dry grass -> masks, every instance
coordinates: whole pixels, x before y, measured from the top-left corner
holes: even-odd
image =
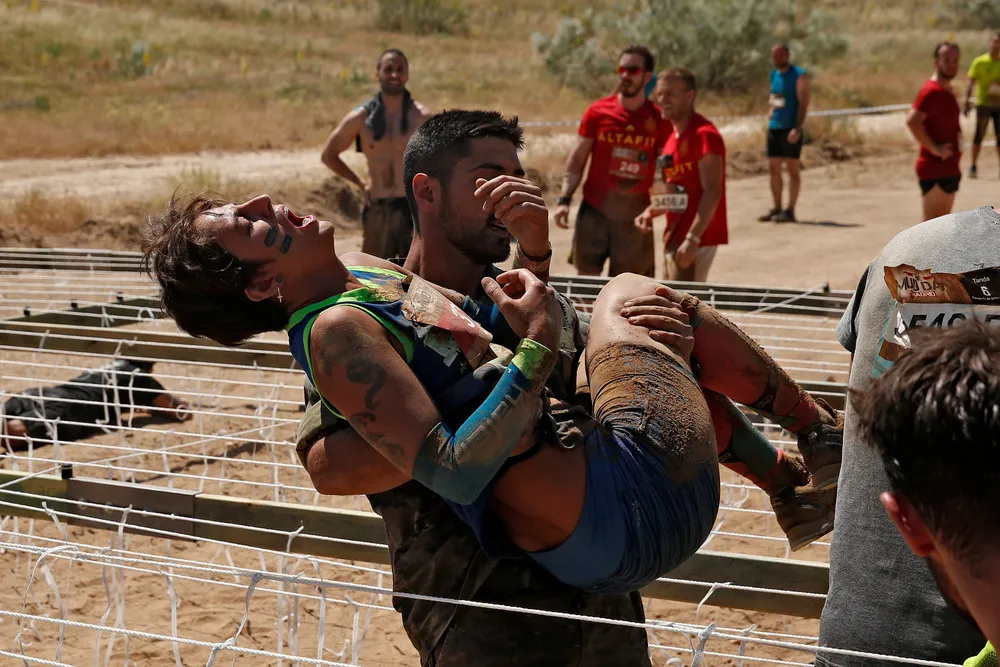
[[[11,0],[0,7],[0,79],[4,91],[0,106],[0,158],[174,153],[216,149],[316,147],[345,112],[372,92],[374,59],[389,44],[405,49],[413,63],[412,91],[433,108],[485,105],[532,120],[577,118],[587,101],[572,91],[558,88],[531,53],[530,33],[553,29],[561,15],[579,9],[571,2],[466,0],[469,31],[466,36],[418,36],[387,33],[377,29],[377,3],[360,0],[161,0],[155,4],[136,0],[39,0],[40,11],[32,11],[30,0]],[[815,78],[817,108],[909,100],[928,71],[930,47],[947,33],[932,27],[938,11],[930,1],[880,3],[856,0],[839,4],[822,0],[840,14],[851,37],[851,53],[842,61],[830,64]],[[706,96],[701,105],[709,115],[737,114],[761,108],[763,94],[745,98]],[[985,42],[985,32],[958,34],[970,54]]]

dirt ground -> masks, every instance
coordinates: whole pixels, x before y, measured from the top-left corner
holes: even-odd
[[[131,451],[150,450],[130,464],[132,471],[82,466],[80,474],[122,478],[230,494],[367,510],[363,498],[317,498],[288,445],[262,443],[259,436],[238,434],[263,423],[275,426],[269,440],[292,438],[301,391],[294,375],[165,363],[156,368],[175,394],[206,394],[194,406],[205,414],[182,426],[142,416],[136,424],[144,430],[100,435],[80,445],[63,446],[58,456],[81,464]],[[865,265],[894,233],[920,220],[918,191],[909,155],[805,170],[798,225],[761,224],[754,219],[770,206],[767,178],[750,178],[728,183],[731,244],[720,251],[710,279],[728,283],[808,287],[828,281],[834,288],[852,288]],[[60,600],[74,621],[114,624],[118,615],[128,628],[171,635],[171,604],[164,564],[140,572],[50,558],[50,575],[59,588],[59,601],[41,567],[26,598],[30,561],[14,547],[0,553],[0,610],[25,611],[58,617]],[[114,533],[69,527],[68,540],[101,548],[111,545],[142,555],[170,555],[218,569],[229,565],[358,583],[389,585],[386,576],[347,564],[321,563],[208,543],[190,543],[129,536],[120,544]],[[355,624],[366,630],[359,665],[416,665],[416,657],[386,597],[329,588],[322,626],[327,657],[351,662]],[[88,187],[88,196],[111,196],[123,187],[148,187],[150,177],[160,184],[178,165],[162,166],[169,158],[0,163],[0,195],[9,196],[27,183],[57,183],[75,196]],[[241,645],[288,652],[294,640],[304,656],[315,657],[322,606],[318,587],[263,582],[250,603],[250,625],[240,638]],[[246,607],[247,577],[186,571],[180,566],[173,570],[179,635],[216,643],[235,633]],[[762,495],[753,492],[743,503],[735,493],[720,530],[755,537],[715,537],[709,549],[781,557],[786,550]],[[819,628],[816,621],[711,607],[652,600],[646,605],[649,619],[677,621],[813,636]],[[68,367],[88,368],[100,362],[92,357],[4,351],[0,355],[3,391],[9,394],[30,385],[66,379]],[[963,181],[955,209],[1000,203],[995,152],[988,151],[980,167],[981,181]],[[106,651],[109,637],[90,630],[70,628],[59,659],[74,665],[94,663],[96,642]],[[7,519],[0,523],[0,541],[26,543],[25,534],[35,534],[34,544],[49,549],[60,530],[49,522]],[[303,178],[321,178],[302,154],[270,152],[243,157],[267,173],[302,169]],[[174,665],[170,644],[135,638],[128,643],[133,665]],[[56,660],[56,626],[38,623],[36,634],[22,633],[28,654]],[[553,230],[554,273],[566,273],[570,231]],[[750,645],[746,655],[809,663],[806,653]],[[18,620],[0,618],[0,649],[15,650]],[[360,246],[358,225],[347,222],[338,227],[338,242],[344,251]],[[113,232],[95,224],[87,245],[121,247]],[[186,436],[192,440],[186,456],[163,458],[161,447]],[[208,648],[180,647],[182,664],[205,664]],[[670,632],[651,633],[651,642],[684,647],[688,640]],[[829,550],[823,542],[795,555],[799,559],[825,561]],[[31,464],[21,460],[18,468],[38,470],[53,453],[42,447]],[[686,654],[656,649],[653,664],[662,665]],[[124,643],[119,637],[112,650],[110,664],[123,664]],[[714,639],[708,650],[732,653],[732,643]],[[285,593],[294,590],[309,596],[296,607]],[[276,664],[266,658],[242,657],[238,664]],[[232,156],[177,158],[185,160],[219,160],[233,166]],[[708,657],[708,665],[736,664],[731,657]],[[296,636],[286,633],[293,618],[301,619]],[[276,410],[262,408],[281,398]],[[117,592],[124,592],[124,607],[118,604]],[[164,435],[168,429],[191,436]]]

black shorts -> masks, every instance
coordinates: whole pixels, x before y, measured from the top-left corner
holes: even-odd
[[[981,145],[986,133],[990,120],[992,120],[995,138],[1000,139],[1000,107],[976,106],[976,113],[977,121],[973,144],[976,145]]]
[[[947,194],[953,194],[958,191],[961,178],[961,174],[956,176],[937,179],[919,180],[919,184],[923,195],[926,195],[936,185]]]
[[[801,132],[799,141],[791,144],[788,140],[788,136],[792,129],[775,129],[769,128],[767,132],[767,157],[772,158],[799,159],[801,154],[802,144]]]

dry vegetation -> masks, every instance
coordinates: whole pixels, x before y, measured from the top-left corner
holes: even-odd
[[[577,2],[525,0],[372,0],[78,0],[6,0],[0,7],[0,159],[169,154],[211,150],[316,149],[343,113],[372,93],[375,57],[389,44],[406,50],[412,61],[411,90],[430,107],[487,106],[531,120],[577,119],[588,100],[573,90],[561,87],[531,50],[531,33],[553,30],[562,17],[582,10]],[[816,109],[907,101],[929,71],[931,45],[945,37],[957,38],[971,55],[984,44],[989,28],[952,34],[936,1],[814,0],[806,4],[834,9],[851,45],[845,57],[822,68],[814,78]],[[137,192],[121,201],[96,203],[37,189],[0,204],[0,243],[56,244],[87,242],[86,234],[73,236],[89,219],[127,222],[133,227],[184,180],[187,189],[209,189],[235,195],[256,185],[213,172],[183,174],[159,185],[157,196]],[[859,131],[854,122],[810,121],[813,143],[805,151],[810,165],[897,149],[906,137]],[[563,130],[532,130],[524,161],[545,181],[556,183],[572,138]],[[438,27],[454,34],[415,34],[384,31],[386,21],[400,21],[399,11],[430,6],[460,7],[463,21]],[[731,177],[761,171],[762,129],[756,127],[729,136]],[[702,95],[701,110],[712,117],[760,111],[767,95],[763,86],[748,96]],[[333,184],[292,183],[285,190],[305,200]],[[616,6],[626,13],[635,2],[597,1],[595,10]],[[122,232],[110,244],[127,245],[137,236]]]

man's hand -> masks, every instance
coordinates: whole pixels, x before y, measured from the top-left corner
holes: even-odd
[[[965,102],[963,110],[963,116],[968,117],[971,112],[972,107],[971,102],[968,98]]]
[[[649,206],[633,220],[635,225],[639,230],[645,232],[653,232],[653,217],[652,206]]]
[[[937,157],[942,160],[946,160],[954,155],[954,151],[950,144],[936,144],[932,152]]]
[[[694,345],[693,329],[690,325],[687,313],[682,310],[677,302],[670,300],[670,291],[664,287],[660,287],[651,295],[633,298],[624,304],[621,314],[631,324],[649,329],[649,335],[651,339],[669,347],[679,354],[685,361],[689,361]]]
[[[689,236],[687,236],[675,253],[675,259],[677,264],[682,268],[686,268],[692,265],[696,258],[697,252],[700,246],[700,242]]]
[[[790,144],[795,144],[799,142],[802,138],[801,131],[797,128],[792,128],[787,135],[787,139]]]
[[[557,226],[563,229],[567,229],[569,226],[569,218],[570,206],[566,204],[560,204],[554,209],[553,216],[554,221]]]
[[[562,312],[555,294],[555,291],[525,269],[517,269],[500,274],[495,281],[488,277],[483,278],[482,283],[485,292],[497,305],[514,332],[522,338],[530,338],[544,345],[553,351],[557,350],[561,332]]]
[[[362,183],[361,193],[363,200],[363,206],[367,207],[371,205],[373,200],[372,196],[371,187],[371,183]]]
[[[506,175],[502,175],[489,180],[477,179],[475,196],[483,202],[483,210],[494,215],[507,229],[527,254],[537,256],[544,255],[548,250],[548,211],[540,189],[527,179]]]

